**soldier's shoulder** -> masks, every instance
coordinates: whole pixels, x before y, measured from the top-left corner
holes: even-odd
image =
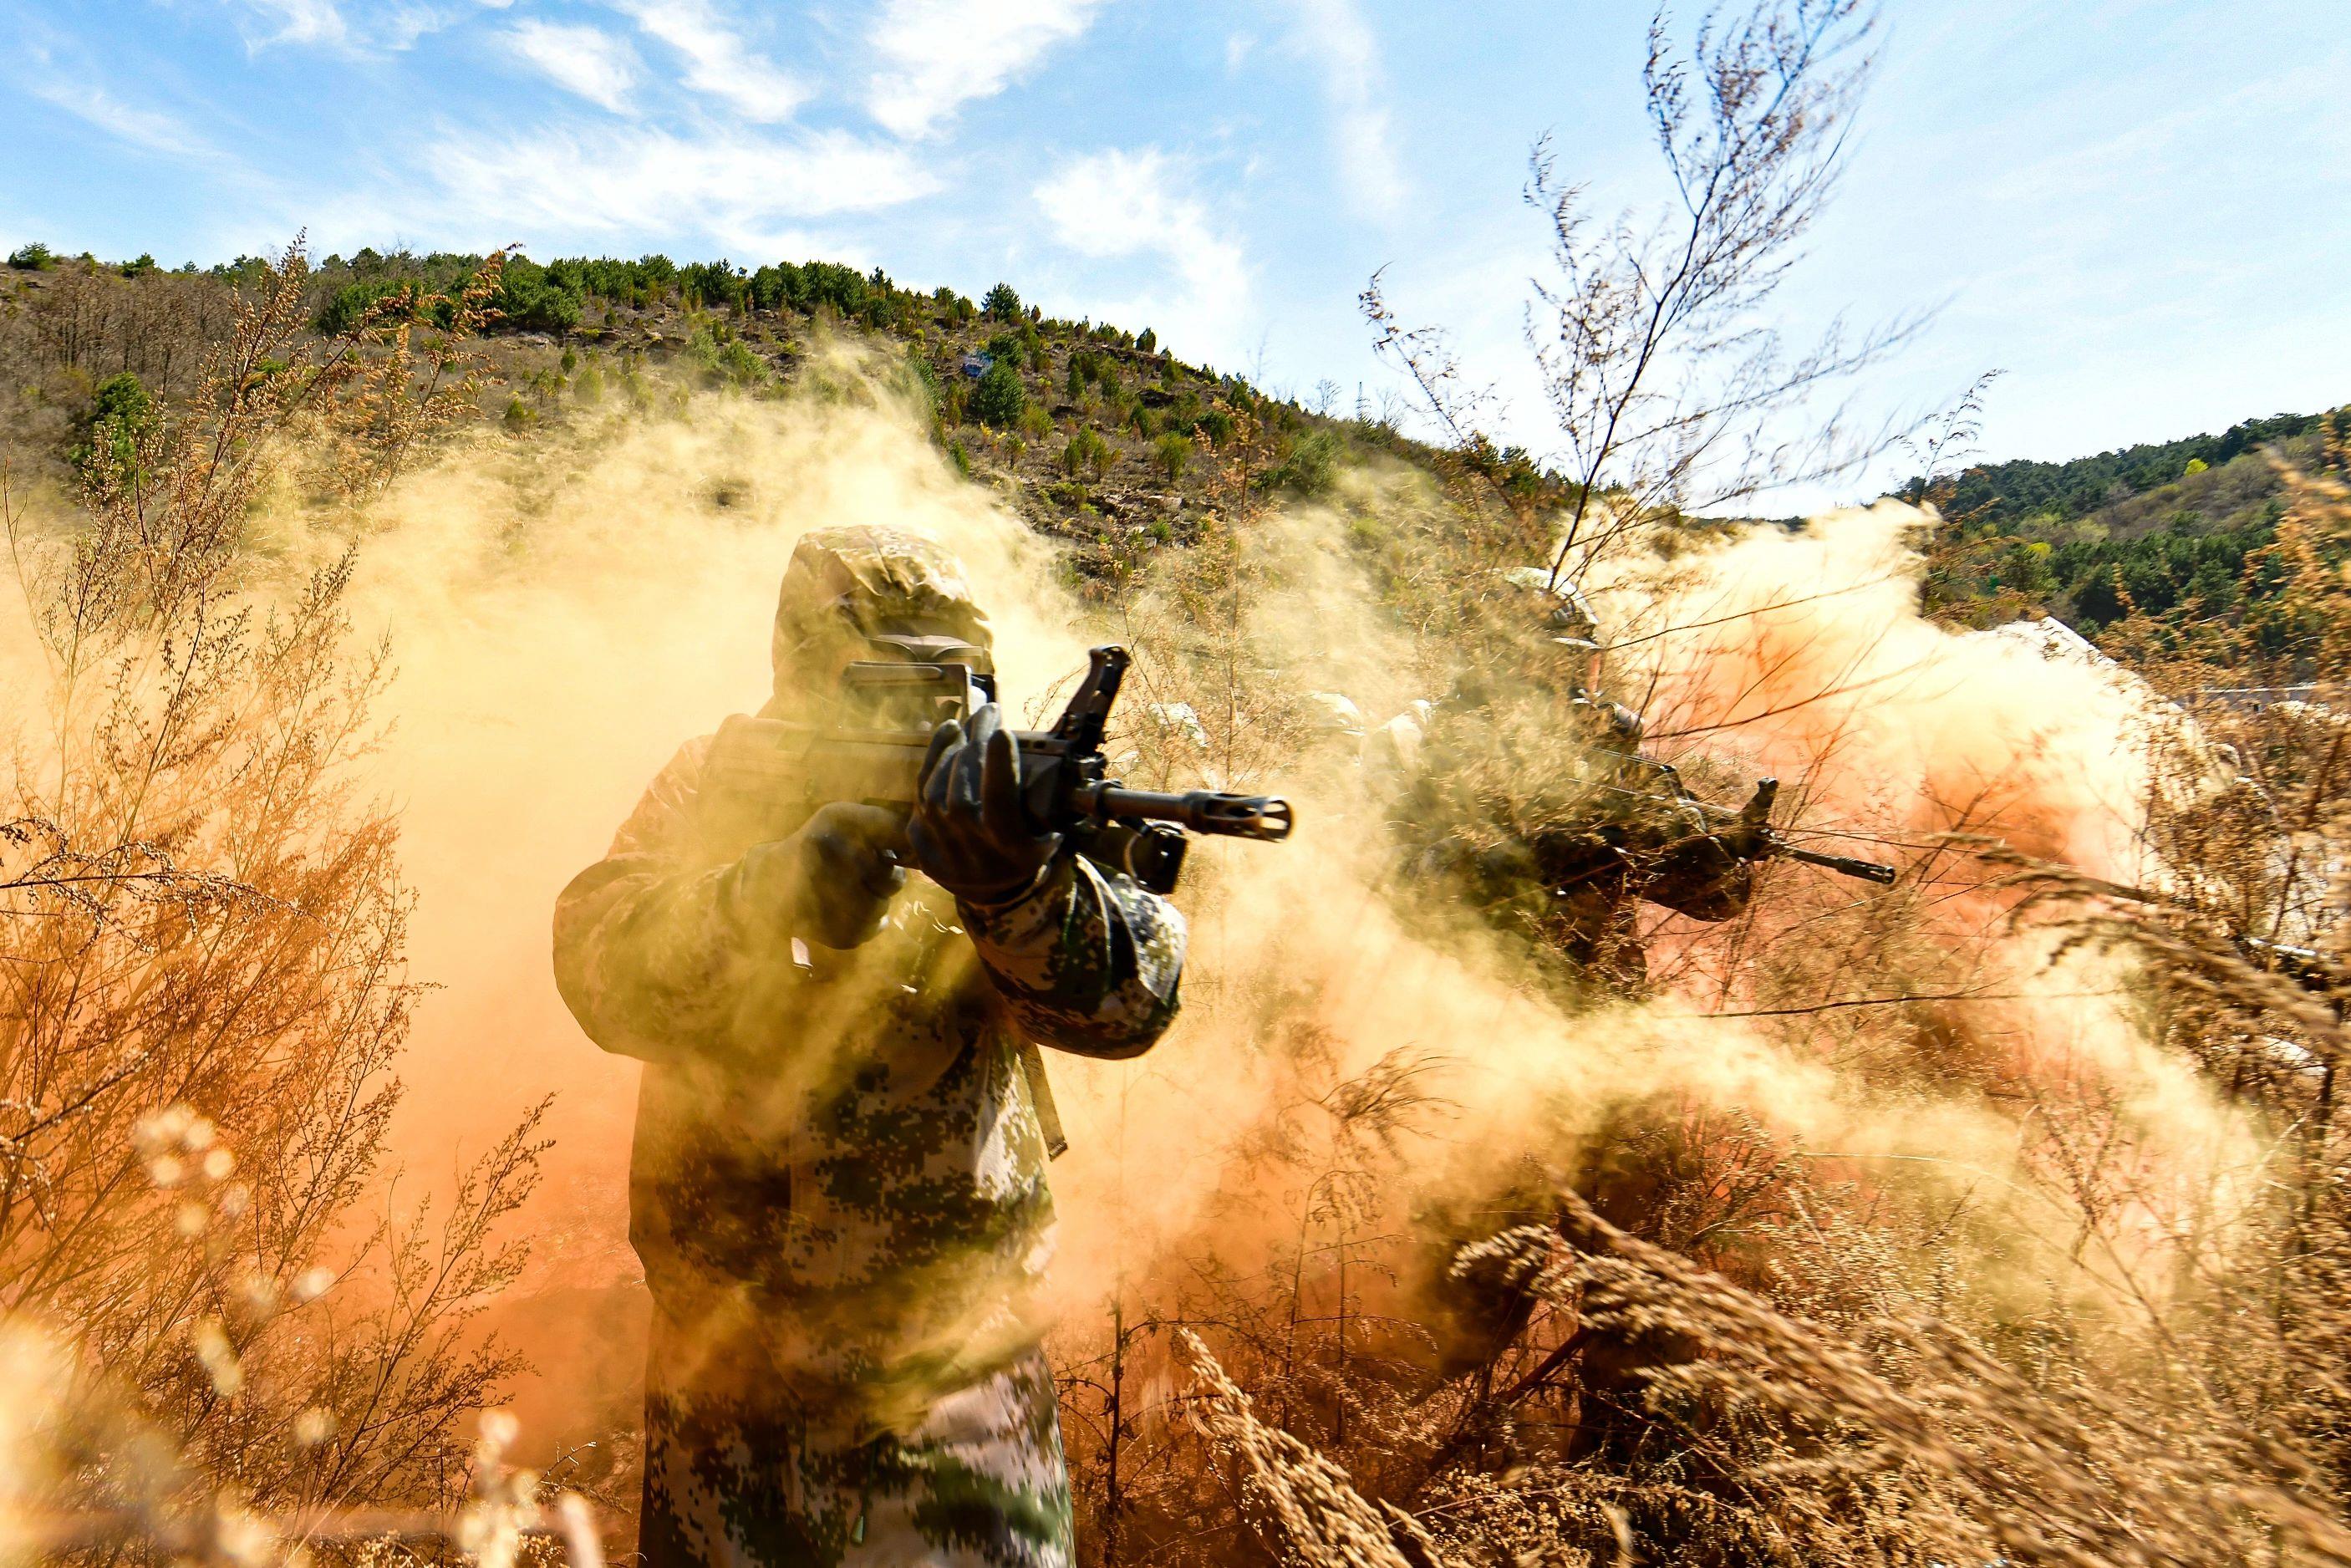
[[[653,779],[614,837],[611,852],[620,854],[658,847],[678,837],[681,825],[691,819],[716,737],[703,734],[684,742]]]
[[[697,736],[684,742],[651,782],[646,792],[648,802],[659,799],[684,802],[700,790],[717,737],[714,733]]]

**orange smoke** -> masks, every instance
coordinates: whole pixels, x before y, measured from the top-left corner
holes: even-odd
[[[590,861],[675,746],[762,697],[772,593],[795,538],[814,526],[882,520],[930,531],[962,555],[1000,631],[1003,680],[1016,705],[1081,665],[1088,634],[1047,548],[986,490],[954,477],[918,426],[844,361],[841,401],[695,399],[677,419],[622,423],[512,446],[488,439],[403,482],[372,516],[354,603],[363,627],[387,627],[402,670],[380,782],[404,805],[415,972],[442,988],[421,1007],[398,1145],[411,1172],[434,1181],[553,1092],[548,1186],[529,1213],[538,1262],[501,1316],[542,1368],[519,1401],[541,1448],[629,1418],[643,1313],[624,1229],[633,1070],[588,1045],[553,991],[547,923],[559,887]],[[1802,1038],[1712,1012],[1742,1010],[1728,990],[1566,1018],[1525,993],[1498,954],[1432,944],[1393,909],[1376,829],[1347,769],[1325,768],[1289,846],[1201,844],[1183,904],[1195,931],[1186,1018],[1151,1056],[1124,1065],[1057,1059],[1053,1070],[1074,1148],[1053,1172],[1063,1231],[1059,1297],[1081,1324],[1111,1292],[1191,1248],[1260,1260],[1298,1222],[1288,1197],[1251,1193],[1276,1143],[1336,1135],[1315,1095],[1384,1064],[1412,1066],[1427,1103],[1379,1164],[1384,1182],[1406,1185],[1460,1148],[1583,1134],[1616,1103],[1662,1093],[1748,1113],[1797,1145],[1855,1155],[1928,1154],[2008,1169],[2018,1149],[2012,1115],[1968,1093],[1901,1098]],[[1991,831],[2111,876],[2131,873],[2147,701],[2106,671],[1923,622],[1903,510],[1884,507],[1823,519],[1800,535],[1755,530],[1719,551],[1619,564],[1594,580],[1619,695],[1642,703],[1662,752],[1715,758],[1733,779],[1779,773],[1799,823],[1844,834],[1825,847],[1908,859],[1928,830]],[[1940,939],[1980,946],[2017,992],[2001,1021],[2053,1074],[2085,1075],[2134,1095],[2150,1159],[2191,1175],[2225,1157],[2238,1134],[2193,1082],[2168,1071],[2109,993],[2040,969],[2037,952],[1953,926]],[[1264,522],[1264,549],[1304,548],[1303,601],[1271,594],[1249,609],[1250,678],[1312,687],[1396,665],[1346,652],[1395,642],[1369,591],[1319,539],[1341,519],[1314,510]],[[1351,490],[1355,507],[1426,505],[1413,486]],[[1795,883],[1795,903],[1852,894]]]

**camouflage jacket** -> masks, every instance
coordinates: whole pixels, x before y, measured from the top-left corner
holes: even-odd
[[[1650,902],[1707,922],[1725,919],[1745,909],[1753,869],[1716,834],[1672,766],[1642,755],[1638,718],[1617,705],[1577,689],[1565,701],[1512,712],[1458,699],[1397,718],[1365,738],[1365,766],[1413,881],[1439,883],[1486,923],[1567,961],[1572,979],[1621,990],[1638,988],[1646,971],[1634,917],[1637,902]]]
[[[699,788],[710,739],[690,742],[653,783],[604,858],[569,884],[556,912],[556,971],[565,1000],[598,1045],[645,1061],[632,1176],[632,1235],[658,1310],[654,1384],[690,1392],[703,1366],[741,1397],[852,1407],[869,1428],[910,1420],[936,1397],[1008,1365],[1036,1342],[1031,1297],[1050,1249],[1051,1211],[1036,1101],[1020,1062],[1024,1039],[1096,1057],[1130,1057],[1153,1044],[1175,1015],[1186,936],[1177,912],[1132,882],[1066,855],[1035,892],[1001,910],[960,906],[927,879],[913,877],[875,938],[848,952],[777,937],[735,901],[734,864],[747,848],[797,829],[755,803]]]

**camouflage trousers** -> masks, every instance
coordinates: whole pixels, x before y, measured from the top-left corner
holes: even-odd
[[[856,1441],[802,1414],[661,1391],[657,1366],[646,1406],[645,1480],[640,1543],[643,1568],[1065,1568],[1071,1563],[1071,1506],[1052,1380],[1042,1352],[1032,1352],[1015,1365],[938,1399],[913,1429]]]

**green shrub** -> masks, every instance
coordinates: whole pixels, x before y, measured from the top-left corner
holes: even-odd
[[[578,325],[583,309],[580,296],[540,280],[519,280],[503,277],[489,304],[498,312],[497,324],[508,329],[541,331],[560,336]]]
[[[758,354],[723,321],[705,320],[697,324],[689,337],[683,355],[699,372],[706,383],[752,390],[767,383],[769,370]]]
[[[927,356],[917,347],[910,347],[904,357],[913,391],[923,413],[929,418],[939,418],[943,401],[941,378]]]
[[[632,359],[623,361],[619,371],[619,382],[632,407],[640,412],[649,411],[654,402],[655,392],[648,379],[643,375],[641,366]]]
[[[970,411],[981,423],[999,428],[1016,426],[1028,402],[1026,391],[1019,371],[1008,361],[998,360],[981,378],[971,397]]]
[[[381,300],[406,290],[406,285],[384,280],[349,283],[338,290],[321,308],[312,323],[317,332],[331,337],[341,337],[360,329]]]
[[[21,246],[7,257],[7,265],[14,269],[47,271],[55,269],[57,258],[47,245],[36,241]]]
[[[1098,480],[1106,471],[1114,455],[1110,444],[1094,429],[1088,427],[1080,430],[1064,447],[1061,456],[1062,466],[1073,478],[1083,470],[1090,470]]]
[[[1191,439],[1180,434],[1170,432],[1158,437],[1153,447],[1155,460],[1171,484],[1179,479],[1187,465],[1193,451]]]
[[[1026,437],[1040,439],[1050,434],[1052,429],[1052,421],[1043,407],[1031,402],[1023,408],[1019,420],[1019,431]]]
[[[1281,462],[1266,475],[1263,484],[1268,490],[1287,491],[1310,497],[1328,493],[1335,478],[1340,443],[1330,432],[1313,429],[1288,442]]]
[[[1147,328],[1135,339],[1135,345],[1138,350],[1146,353],[1155,352],[1157,346],[1156,331]]]
[[[126,371],[109,378],[98,385],[93,393],[91,422],[112,421],[143,424],[153,417],[153,400],[137,375]]]
[[[1213,447],[1221,450],[1230,442],[1235,427],[1232,416],[1221,409],[1211,409],[1198,416],[1194,424],[1195,429],[1207,436]]]
[[[520,396],[509,400],[503,416],[503,423],[508,434],[521,434],[536,423],[538,419],[537,413]]]
[[[988,290],[981,301],[982,311],[990,319],[1008,321],[1019,319],[1022,313],[1022,303],[1017,292],[1008,282],[998,282]]]
[[[960,438],[950,440],[947,450],[950,460],[958,474],[967,477],[971,471],[971,462],[968,451]]]
[[[572,394],[577,402],[591,405],[601,401],[605,390],[604,377],[597,365],[591,361],[580,370],[572,386]]]
[[[102,381],[94,390],[91,408],[83,426],[84,439],[70,450],[69,456],[76,467],[87,473],[102,470],[127,483],[139,478],[138,451],[141,439],[155,425],[158,417],[153,399],[136,374],[125,371]]]
[[[744,296],[754,310],[777,311],[790,303],[787,268],[767,264],[759,268],[747,280]],[[788,271],[796,278],[799,269],[791,268]]]
[[[688,306],[737,306],[747,297],[749,282],[748,277],[723,259],[713,263],[694,263],[680,270],[679,282],[681,295]]]
[[[160,269],[152,253],[142,253],[131,261],[122,263],[119,270],[124,277],[136,277],[155,272]]]
[[[748,344],[737,339],[727,342],[720,351],[719,365],[721,372],[732,385],[747,388],[762,385],[768,380],[768,365]]]

